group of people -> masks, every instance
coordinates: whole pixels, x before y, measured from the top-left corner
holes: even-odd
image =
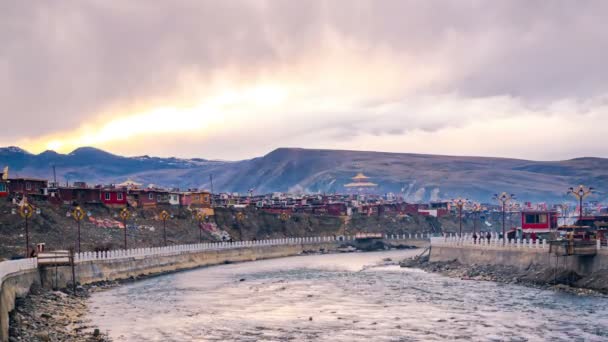
[[[474,244],[477,244],[477,240],[479,239],[479,243],[482,243],[482,239],[487,239],[488,243],[489,243],[492,237],[492,234],[489,232],[487,232],[484,236],[484,232],[480,232],[480,233],[479,237],[474,231],[473,236]]]

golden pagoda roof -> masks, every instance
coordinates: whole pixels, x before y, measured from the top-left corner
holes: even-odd
[[[354,180],[359,180],[368,179],[370,178],[366,176],[362,173],[360,172],[354,177],[351,178]]]
[[[349,183],[343,186],[348,187],[374,187],[378,185],[376,183],[366,182],[356,182],[352,183]]]

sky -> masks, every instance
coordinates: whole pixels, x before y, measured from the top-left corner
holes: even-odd
[[[294,147],[510,157],[544,160],[555,160],[586,156],[608,157],[603,141],[608,121],[608,30],[607,1],[523,1],[343,0],[319,1],[94,0],[6,0],[0,2],[0,119],[3,124],[0,146],[16,145],[36,154],[48,149],[66,153],[80,146],[94,146],[118,154],[193,157],[233,160],[257,157],[279,147]]]

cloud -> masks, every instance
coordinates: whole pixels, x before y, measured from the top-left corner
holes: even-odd
[[[37,151],[50,147],[68,150],[79,145],[89,144],[128,154],[156,154],[226,158],[251,157],[279,146],[332,147],[463,154],[491,154],[551,158],[604,152],[588,142],[568,138],[573,130],[600,135],[599,125],[590,123],[589,118],[602,123],[608,89],[608,70],[603,66],[608,56],[608,25],[602,15],[608,9],[605,1],[574,2],[484,1],[273,1],[78,1],[61,0],[55,1],[7,1],[0,4],[0,120],[11,122],[11,129],[3,131],[0,144],[18,143]],[[507,147],[488,133],[517,135],[519,140],[540,144],[534,152],[523,143],[511,142]],[[553,137],[532,126],[552,124]]]

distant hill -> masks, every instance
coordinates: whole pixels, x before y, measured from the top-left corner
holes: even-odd
[[[146,184],[150,183],[170,187],[197,187],[210,188],[209,175],[213,174],[215,191],[245,192],[252,188],[257,193],[281,191],[302,192],[344,192],[344,186],[358,172],[363,172],[378,184],[378,192],[402,193],[411,201],[425,201],[437,199],[448,199],[459,196],[489,202],[494,193],[504,191],[514,193],[522,200],[558,202],[567,199],[565,193],[568,187],[580,184],[590,185],[600,190],[594,199],[605,200],[605,194],[601,191],[608,188],[608,159],[596,158],[579,158],[570,160],[545,162],[500,158],[443,156],[418,154],[287,148],[279,148],[262,157],[247,160],[230,162],[199,159],[160,158],[147,156],[135,157],[123,157],[92,148],[80,148],[68,154],[60,154],[50,151],[35,155],[15,147],[0,148],[0,166],[9,165],[13,174],[52,178],[52,165],[56,166],[59,182],[86,181],[90,183],[117,183],[129,177]]]

